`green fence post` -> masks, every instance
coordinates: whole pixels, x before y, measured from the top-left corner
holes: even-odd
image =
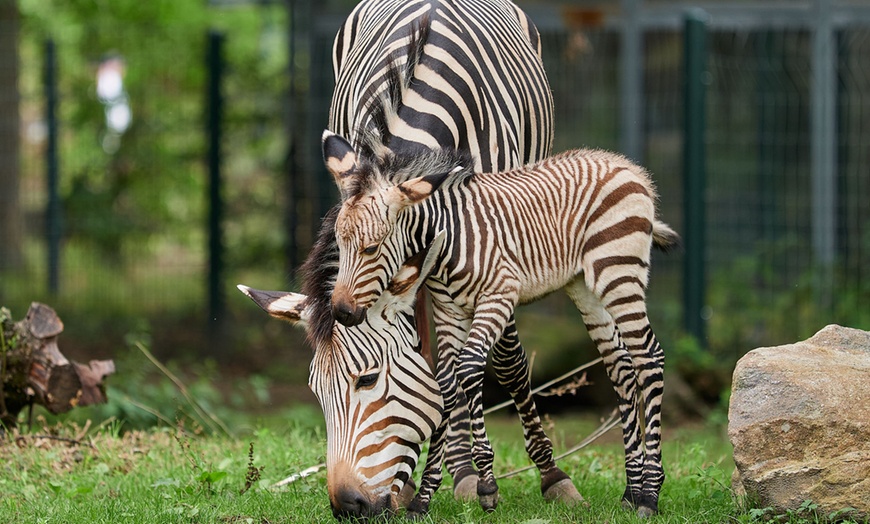
[[[706,85],[709,75],[706,67],[707,55],[707,40],[706,13],[699,9],[692,9],[686,12],[684,34],[684,154],[683,162],[684,212],[684,237],[686,249],[684,260],[683,286],[684,326],[686,332],[695,337],[699,343],[706,346],[706,321],[704,312],[706,291],[705,255],[706,249],[706,172],[705,135]]]
[[[208,292],[209,322],[219,322],[223,320],[225,300],[222,287],[223,275],[223,240],[222,229],[223,209],[221,172],[222,156],[221,146],[223,102],[221,90],[223,71],[223,56],[222,49],[224,41],[224,35],[216,31],[209,31],[208,36],[207,61],[208,76],[207,93],[207,119],[206,117],[209,210],[208,215]]]
[[[62,221],[59,193],[58,141],[57,100],[57,66],[55,42],[50,39],[45,42],[44,53],[44,92],[46,103],[47,141],[46,153],[47,187],[46,228],[48,266],[48,290],[53,295],[57,295],[59,291],[60,248],[62,232]]]

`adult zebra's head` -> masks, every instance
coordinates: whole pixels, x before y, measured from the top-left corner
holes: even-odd
[[[336,517],[371,517],[395,511],[400,505],[407,505],[413,492],[413,482],[409,482],[419,456],[422,443],[428,439],[441,422],[443,405],[440,389],[429,364],[420,352],[420,342],[414,322],[413,308],[417,292],[432,268],[434,256],[443,242],[443,235],[436,238],[429,248],[408,259],[392,281],[389,289],[367,313],[361,324],[351,328],[335,323],[329,313],[318,312],[318,301],[297,293],[254,290],[240,284],[239,289],[271,315],[305,328],[314,347],[314,356],[310,365],[309,385],[320,403],[326,419],[327,441],[327,485],[331,507]],[[327,319],[330,326],[314,325]]]
[[[339,266],[332,297],[332,310],[335,319],[347,326],[356,326],[366,318],[366,311],[376,303],[390,284],[413,245],[411,228],[420,224],[405,223],[400,219],[402,211],[430,196],[450,174],[464,169],[470,162],[462,153],[442,150],[425,150],[418,154],[401,156],[390,153],[371,160],[358,155],[349,142],[339,135],[326,131],[323,136],[323,153],[326,166],[334,177],[341,192],[342,204],[335,222],[335,236],[339,251]]]

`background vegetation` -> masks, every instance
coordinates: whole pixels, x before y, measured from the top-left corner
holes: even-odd
[[[329,44],[351,2],[241,2],[99,0],[20,0],[21,199],[24,216],[24,265],[0,272],[0,302],[21,317],[33,299],[52,304],[66,324],[60,348],[74,359],[115,358],[124,374],[109,384],[143,374],[134,384],[152,384],[149,364],[131,342],[141,341],[176,371],[185,370],[224,384],[208,401],[215,408],[232,400],[242,385],[268,394],[275,409],[292,400],[313,400],[305,387],[309,352],[300,333],[267,317],[233,289],[237,282],[264,288],[297,289],[293,266],[307,251],[323,210],[336,200],[328,176],[322,172],[316,146],[331,91]],[[862,149],[870,120],[870,91],[860,58],[868,52],[867,28],[855,27],[839,34],[840,220],[841,239],[829,286],[820,291],[818,270],[811,255],[809,228],[807,32],[789,29],[714,31],[710,45],[708,237],[708,340],[694,340],[681,330],[681,254],[655,255],[650,294],[652,322],[668,354],[669,383],[685,382],[691,395],[682,407],[695,405],[694,414],[715,411],[727,393],[734,362],[750,348],[802,340],[830,322],[870,330],[870,223],[860,207],[870,185]],[[608,23],[577,26],[564,22],[564,27],[542,26],[544,57],[557,107],[556,150],[583,145],[619,148],[618,31]],[[652,30],[644,37],[644,155],[660,189],[662,218],[682,231],[680,30]],[[210,29],[226,34],[224,174],[227,311],[220,320],[206,317],[205,44]],[[43,46],[48,37],[56,41],[59,57],[61,191],[64,225],[60,291],[48,292],[45,236]],[[518,313],[526,347],[535,359],[536,382],[596,356],[572,305],[558,294]],[[95,88],[97,65],[109,55],[123,58],[133,125],[113,144]],[[609,406],[613,399],[603,373],[594,372],[594,386],[576,398],[541,399],[547,410]],[[143,414],[112,404],[113,414],[138,428]],[[289,246],[288,212],[292,201],[297,211],[296,246]],[[296,148],[296,176],[289,159]]]

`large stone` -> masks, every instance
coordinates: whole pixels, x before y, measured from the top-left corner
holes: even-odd
[[[870,332],[830,325],[806,341],[784,346],[755,349],[740,359],[734,372],[729,413],[729,436],[734,449],[738,485],[760,508],[772,507],[779,513],[798,509],[804,501],[810,500],[819,505],[819,512],[826,514],[849,507],[857,509],[857,518],[870,517]]]

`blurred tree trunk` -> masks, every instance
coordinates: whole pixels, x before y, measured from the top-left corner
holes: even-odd
[[[23,264],[22,250],[22,224],[19,197],[20,178],[19,173],[19,145],[20,139],[18,75],[19,69],[18,43],[20,23],[17,0],[0,0],[0,270],[18,268]]]

